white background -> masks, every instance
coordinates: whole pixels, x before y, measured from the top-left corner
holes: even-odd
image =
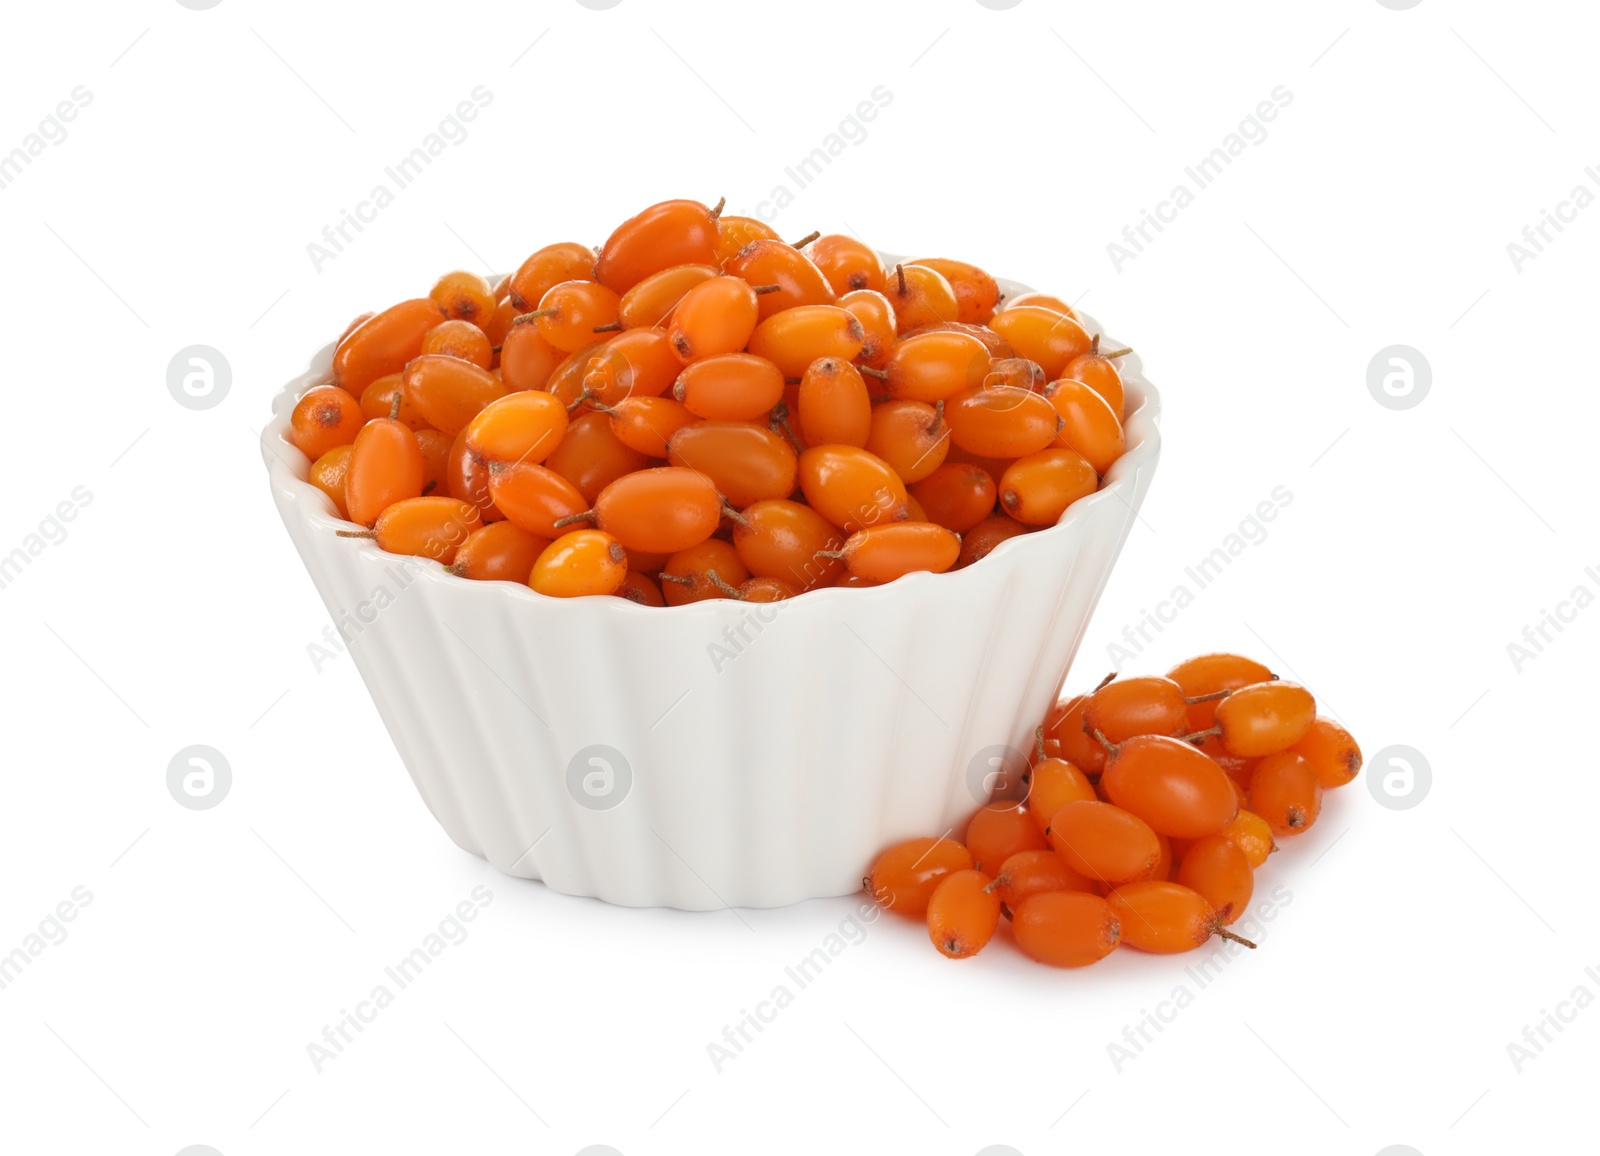
[[[1366,1155],[1402,1143],[1428,1156],[1517,1150],[1577,1125],[1600,1051],[1600,1011],[1563,1004],[1580,985],[1600,997],[1592,875],[1597,609],[1588,607],[1520,670],[1506,647],[1581,585],[1600,594],[1593,477],[1595,280],[1600,211],[1584,210],[1518,271],[1506,247],[1581,184],[1600,193],[1593,17],[1580,6],[1471,3],[1164,6],[811,3],[787,8],[626,0],[607,12],[560,2],[334,6],[225,0],[210,10],[131,2],[7,8],[0,154],[19,144],[79,84],[93,94],[67,131],[0,191],[8,469],[0,511],[3,555],[81,485],[93,499],[1,594],[7,751],[0,835],[0,953],[17,946],[79,886],[93,898],[0,996],[0,1149],[33,1153],[494,1152],[917,1152],[1277,1149]],[[962,965],[942,960],[917,926],[881,919],[720,1073],[706,1050],[854,910],[849,898],[739,914],[620,910],[502,877],[449,843],[415,795],[347,655],[315,669],[307,651],[329,620],[271,508],[256,440],[272,394],[356,313],[423,292],[447,268],[507,269],[550,240],[594,241],[647,202],[688,195],[750,212],[880,84],[892,103],[774,222],[784,235],[850,229],[884,249],[955,255],[1078,301],[1139,348],[1166,401],[1161,470],[1072,672],[1079,687],[1113,666],[1107,650],[1280,485],[1294,496],[1277,520],[1123,669],[1156,673],[1195,651],[1238,648],[1307,683],[1372,753],[1402,743],[1425,755],[1433,786],[1413,809],[1387,809],[1358,781],[1262,873],[1258,895],[1286,889],[1260,949],[1200,991],[1179,959],[1124,954],[1081,974],[1039,969],[1003,946]],[[493,895],[468,934],[319,1074],[306,1048],[478,886]],[[320,271],[306,250],[479,84],[493,97],[469,131]],[[1268,130],[1119,271],[1107,250],[1281,84],[1293,97]],[[167,761],[196,742],[224,752],[234,784],[214,810],[184,810],[166,791]],[[165,381],[175,351],[213,345],[233,367],[227,398],[200,413],[175,404]],[[1433,388],[1414,409],[1386,409],[1366,388],[1373,354],[1398,342],[1423,353]],[[1506,1047],[1558,1007],[1573,1020],[1518,1071]],[[1107,1046],[1158,1012],[1171,1022],[1119,1070]]]

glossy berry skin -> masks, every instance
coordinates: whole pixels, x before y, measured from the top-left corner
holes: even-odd
[[[415,431],[432,428],[413,403],[405,397],[402,374],[391,374],[377,379],[369,385],[360,397],[360,406],[363,420],[393,416]],[[398,398],[399,408],[396,415],[395,403]]]
[[[1051,849],[1018,851],[1005,860],[994,880],[996,892],[1013,911],[1033,895],[1057,891],[1095,892],[1094,882],[1072,870]]]
[[[730,352],[701,360],[682,368],[672,388],[672,397],[699,418],[722,421],[754,421],[764,418],[784,396],[784,376],[773,363],[761,357],[741,352]]]
[[[999,922],[1001,898],[990,889],[991,877],[978,870],[964,870],[952,873],[940,881],[930,897],[926,914],[929,937],[937,949],[948,958],[968,958],[983,948],[991,938]]]
[[[1118,744],[1108,757],[1099,785],[1112,802],[1138,816],[1160,835],[1193,840],[1219,832],[1238,815],[1237,795],[1219,766],[1186,742],[1165,736],[1151,735],[1132,738]]]
[[[472,530],[457,549],[451,570],[463,578],[487,581],[496,580],[527,584],[533,565],[551,541],[528,533],[508,521],[499,521]]]
[[[980,267],[962,261],[944,258],[920,258],[910,264],[931,269],[944,277],[955,295],[957,310],[956,320],[970,324],[986,324],[993,316],[1001,293],[994,278]]]
[[[718,221],[718,237],[715,248],[715,256],[719,266],[733,258],[738,252],[754,241],[763,240],[780,241],[779,236],[771,227],[755,218],[733,215],[721,215]]]
[[[1054,526],[1073,503],[1097,491],[1099,480],[1092,466],[1073,449],[1049,448],[1016,460],[1006,468],[999,482],[999,502],[1006,513],[1023,524],[1033,526]]]
[[[709,264],[684,264],[664,269],[640,281],[622,295],[619,305],[619,319],[625,328],[658,326],[665,320],[688,292],[696,286],[719,275],[719,267]]]
[[[823,274],[836,294],[842,296],[847,293],[862,290],[883,292],[886,281],[885,269],[876,251],[859,240],[844,234],[829,234],[818,238],[809,245],[809,258]]]
[[[808,446],[833,444],[865,447],[872,427],[873,409],[866,384],[860,372],[846,360],[824,356],[813,361],[803,374],[797,396],[797,416],[801,435]]]
[[[573,484],[588,502],[593,502],[604,489],[622,476],[648,467],[648,456],[622,443],[612,431],[609,416],[596,412],[588,412],[572,420],[556,448],[544,461],[546,466]]]
[[[336,446],[350,444],[354,441],[365,420],[360,401],[342,388],[324,385],[311,388],[297,402],[291,415],[289,440],[313,462]]]
[[[766,426],[734,421],[701,421],[678,430],[669,441],[668,462],[700,473],[735,507],[788,496],[795,488],[798,464],[794,450],[782,436]]]
[[[897,341],[897,329],[892,303],[880,292],[869,290],[855,290],[840,296],[835,304],[851,313],[862,326],[863,343],[857,358],[858,364],[874,368],[882,368]]]
[[[560,443],[569,423],[565,407],[550,394],[534,391],[523,391],[498,398],[476,414],[465,428],[467,444],[473,452],[491,462],[520,460],[537,463],[545,460]]]
[[[723,265],[727,274],[741,278],[753,287],[778,285],[777,291],[762,294],[758,297],[760,316],[763,321],[782,311],[807,305],[833,305],[837,296],[821,271],[806,256],[787,244],[776,240],[757,240],[747,245]]]
[[[1290,751],[1303,757],[1312,765],[1319,786],[1327,790],[1345,785],[1356,777],[1362,765],[1362,754],[1355,740],[1344,727],[1330,719],[1318,717],[1299,740],[1290,747]]]
[[[1220,834],[1240,848],[1252,868],[1260,868],[1272,853],[1278,850],[1269,824],[1253,811],[1241,809],[1237,817]]]
[[[923,480],[943,464],[950,448],[949,428],[935,407],[923,402],[907,400],[890,400],[870,407],[868,433],[863,447],[890,465],[907,485]]]
[[[1006,860],[1021,851],[1047,851],[1050,845],[1037,826],[1025,805],[1014,802],[995,801],[979,808],[969,821],[963,842],[974,857],[978,869],[992,876],[998,874]]]
[[[671,313],[667,327],[669,343],[684,364],[744,350],[760,319],[757,295],[749,284],[738,277],[718,276],[702,282],[689,290]]]
[[[1142,676],[1111,681],[1090,696],[1084,713],[1090,732],[1099,731],[1109,742],[1116,743],[1142,735],[1179,735],[1187,733],[1187,706],[1182,688],[1171,679],[1154,676]]]
[[[488,463],[470,450],[466,443],[465,428],[452,441],[445,467],[444,490],[451,496],[473,503],[485,524],[501,520],[505,517],[492,502]]]
[[[346,475],[346,503],[350,520],[369,527],[373,526],[382,512],[395,502],[421,496],[424,480],[424,460],[414,432],[397,420],[381,418],[366,423],[356,437]]]
[[[613,594],[642,606],[655,607],[662,607],[666,605],[665,600],[657,583],[647,575],[637,571],[629,571],[622,584]]]
[[[349,520],[345,497],[345,479],[353,445],[342,445],[329,450],[313,463],[308,474],[308,481],[324,493],[333,504],[340,518]]]
[[[1255,683],[1272,681],[1276,678],[1270,670],[1258,662],[1236,654],[1217,652],[1195,657],[1178,664],[1168,672],[1168,677],[1178,684],[1187,697],[1201,697],[1225,690],[1236,690]],[[1191,703],[1188,709],[1188,732],[1194,732],[1207,729],[1213,725],[1217,701]]]
[[[430,425],[452,436],[461,431],[489,403],[504,396],[507,392],[500,379],[472,364],[453,357],[438,355],[418,356],[406,365],[403,376],[404,395]]]
[[[419,355],[428,333],[446,318],[439,306],[428,297],[401,302],[367,319],[350,332],[335,349],[332,367],[334,383],[356,397],[373,381],[380,377],[402,371],[408,362]]]
[[[1047,757],[1035,762],[1029,772],[1029,790],[1025,802],[1033,821],[1041,832],[1047,828],[1056,811],[1068,801],[1094,801],[1098,798],[1095,789],[1083,772],[1069,762],[1058,757]]]
[[[718,235],[717,214],[700,202],[689,200],[669,200],[653,205],[619,225],[602,247],[594,263],[594,279],[618,295],[624,293],[645,278],[666,268],[686,264],[715,264]]]
[[[493,314],[497,305],[495,292],[484,278],[471,272],[458,270],[444,275],[438,280],[430,291],[429,297],[440,309],[446,318],[477,324],[485,323]]]
[[[904,522],[895,524],[871,526],[858,531],[847,540],[842,551],[844,560],[851,573],[877,583],[887,583],[914,572],[942,573],[953,566],[959,554],[961,544],[959,536],[951,531],[929,522]]]
[[[465,320],[449,320],[441,323],[429,331],[422,344],[421,353],[453,356],[470,362],[483,369],[489,369],[493,362],[493,350],[491,341],[485,332],[477,326]]]
[[[378,546],[389,553],[426,557],[448,565],[453,562],[459,548],[473,531],[481,527],[481,520],[475,507],[458,499],[434,495],[403,499],[389,505],[376,520],[374,529]]]
[[[820,358],[831,358],[847,362],[852,361],[862,350],[865,330],[851,312],[831,304],[814,304],[795,307],[772,315],[760,323],[750,337],[748,352],[772,361],[786,377],[801,377],[813,362]]]
[[[1246,911],[1253,892],[1253,869],[1244,851],[1224,835],[1218,834],[1200,839],[1187,849],[1180,864],[1175,881],[1201,894],[1214,909],[1223,925],[1235,923]]]
[[[846,446],[821,446],[807,449],[799,458],[799,482],[808,504],[829,522],[850,533],[874,525],[905,521],[909,513],[906,488],[900,478],[885,462],[864,450]]]
[[[507,288],[508,298],[519,313],[533,310],[552,287],[565,281],[594,279],[595,252],[588,247],[575,242],[562,242],[543,247],[531,254],[509,279]]]
[[[1061,756],[1079,768],[1088,776],[1098,776],[1103,770],[1107,758],[1105,748],[1084,729],[1084,713],[1089,696],[1081,695],[1057,704],[1047,719],[1045,724],[1047,740],[1053,739],[1059,744]]]
[[[1047,835],[1051,846],[1073,870],[1098,882],[1111,886],[1148,878],[1154,873],[1161,859],[1161,845],[1156,833],[1143,819],[1121,808],[1105,802],[1073,801],[1062,805],[1052,817]]]
[[[1048,400],[1039,394],[1013,387],[985,388],[958,394],[947,403],[945,415],[955,445],[975,455],[997,458],[1018,458],[1043,450],[1055,440],[1063,421]]]
[[[1308,760],[1296,753],[1285,751],[1264,756],[1253,772],[1250,784],[1251,809],[1263,819],[1277,835],[1301,834],[1312,826],[1320,813],[1321,792],[1314,769]]]
[[[620,296],[607,287],[592,281],[576,280],[563,282],[551,287],[540,301],[537,312],[541,314],[535,322],[541,335],[550,345],[571,353],[593,343],[598,329],[617,324],[619,320]]]
[[[973,869],[973,857],[962,844],[943,838],[914,838],[892,846],[879,855],[864,883],[877,902],[890,911],[915,918],[925,917],[932,894],[942,880],[955,872]]]
[[[1221,925],[1217,912],[1199,892],[1177,883],[1151,880],[1118,886],[1106,897],[1121,926],[1124,944],[1137,950],[1160,954],[1180,953],[1195,949],[1209,940]]]
[[[1051,380],[1059,379],[1074,358],[1091,351],[1092,339],[1077,321],[1051,310],[1035,306],[1020,306],[1003,310],[995,315],[990,324],[994,331],[1012,346],[1017,355],[1037,362]]]
[[[702,542],[716,531],[721,518],[722,500],[710,478],[696,470],[669,466],[639,471],[617,479],[600,494],[594,506],[598,527],[612,534],[627,549],[671,554]]]
[[[1297,684],[1280,681],[1253,684],[1235,691],[1216,705],[1215,722],[1221,729],[1221,742],[1230,753],[1244,757],[1259,757],[1286,750],[1303,737],[1315,720],[1315,703],[1310,693]]]
[[[1036,895],[1023,901],[1013,914],[1012,932],[1019,949],[1032,960],[1056,967],[1082,967],[1099,961],[1116,949],[1122,939],[1121,922],[1108,901],[1100,896],[1077,891],[1057,891]]]
[[[544,389],[555,371],[566,359],[569,354],[549,344],[539,333],[536,325],[516,325],[507,333],[501,346],[500,363],[502,382],[508,391]]]
[[[744,509],[734,527],[732,539],[741,559],[753,575],[789,582],[803,590],[832,584],[844,567],[842,559],[820,557],[824,553],[837,552],[843,546],[844,534],[810,506],[784,499],[755,502]]]
[[[1097,353],[1085,353],[1070,360],[1061,374],[1065,378],[1080,381],[1091,388],[1103,398],[1120,422],[1125,418],[1126,406],[1125,390],[1120,373],[1113,361]]]
[[[990,364],[990,354],[981,341],[965,333],[937,331],[912,335],[901,339],[892,350],[884,367],[887,376],[884,381],[885,392],[893,398],[931,403],[948,399],[980,387]]]
[[[538,593],[561,598],[612,594],[620,587],[627,574],[626,553],[613,537],[598,530],[581,529],[566,533],[557,538],[540,554],[529,576],[528,585]]]
[[[883,291],[894,307],[898,331],[902,334],[925,325],[958,321],[960,311],[955,292],[948,281],[937,271],[924,265],[906,264],[889,273]]]
[[[651,458],[666,458],[671,437],[677,430],[702,420],[672,397],[635,397],[626,398],[605,410],[614,435],[625,445]]]
[[[963,534],[961,551],[958,561],[958,567],[969,566],[985,557],[1004,541],[1028,533],[1028,528],[1007,514],[991,515]]]
[[[717,538],[709,539],[672,555],[658,576],[666,604],[674,606],[711,599],[722,599],[731,597],[726,588],[736,588],[750,576],[732,545]]]
[[[526,462],[492,463],[487,470],[489,493],[496,507],[507,519],[533,535],[552,540],[562,535],[563,529],[554,525],[559,520],[584,511],[589,505],[582,493],[568,480],[544,466]]]
[[[582,391],[601,404],[614,405],[627,398],[660,396],[669,390],[683,368],[663,331],[653,328],[638,328],[621,331],[589,355],[582,374]]]
[[[1100,475],[1104,475],[1126,450],[1125,435],[1117,415],[1101,395],[1082,382],[1064,379],[1051,383],[1046,390],[1046,397],[1062,420],[1053,445],[1078,451]]]
[[[946,462],[924,479],[909,487],[910,492],[922,506],[929,520],[958,534],[965,533],[993,512],[996,494],[995,485],[989,474],[978,467],[961,463]]]
[[[1057,296],[1043,292],[1031,291],[1006,299],[999,308],[1005,310],[1023,306],[1040,306],[1075,319],[1077,315],[1072,306]]]

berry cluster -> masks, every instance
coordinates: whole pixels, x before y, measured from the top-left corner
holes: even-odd
[[[921,837],[890,847],[875,862],[864,884],[887,909],[926,920],[931,942],[946,956],[963,959],[983,949],[1007,914],[1016,946],[1037,961],[1064,968],[1101,960],[1121,944],[1151,953],[1192,951],[1215,935],[1255,946],[1226,929],[1244,913],[1253,893],[1254,873],[1278,847],[1273,838],[1303,834],[1318,818],[1323,790],[1350,783],[1361,767],[1361,750],[1342,725],[1317,715],[1313,696],[1248,658],[1219,652],[1182,662],[1164,677],[1110,678],[1093,692],[1058,704],[1039,731],[1024,800],[987,803],[972,816],[962,841]]]
[[[1063,300],[1033,292],[1003,300],[995,278],[968,262],[929,258],[886,268],[875,251],[848,235],[811,236],[790,245],[762,223],[685,199],[658,203],[623,223],[599,249],[566,242],[540,248],[496,288],[473,273],[447,273],[428,294],[356,320],[335,345],[330,381],[307,390],[293,410],[289,438],[311,461],[308,478],[358,530],[389,552],[434,558],[464,578],[517,581],[553,597],[614,594],[657,607],[719,597],[773,602],[826,586],[876,586],[915,571],[940,572],[974,563],[1007,538],[1054,525],[1073,502],[1092,493],[1125,447],[1123,385],[1114,359]]]

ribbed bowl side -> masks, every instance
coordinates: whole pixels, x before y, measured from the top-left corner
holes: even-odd
[[[1034,728],[1051,704],[1147,488],[1157,455],[1157,402],[1134,357],[1126,358],[1130,446],[1098,494],[1075,505],[1056,528],[1006,541],[980,565],[945,575],[915,574],[883,588],[823,591],[765,607],[718,600],[662,611],[610,597],[552,601],[514,584],[462,582],[434,563],[386,555],[370,542],[337,538],[342,523],[305,477],[308,462],[282,437],[294,396],[327,376],[328,352],[284,392],[263,441],[279,512],[336,624],[346,624],[348,647],[422,797],[453,841],[511,875],[542,879],[555,890],[627,905],[705,909],[770,906],[855,891],[872,856],[895,839],[957,828],[983,796],[986,748],[1031,749]],[[596,797],[573,784],[610,772],[614,788]]]

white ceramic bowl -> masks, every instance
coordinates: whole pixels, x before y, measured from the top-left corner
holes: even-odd
[[[875,854],[899,839],[956,829],[996,785],[997,767],[1016,772],[1036,726],[1052,703],[1148,487],[1158,457],[1158,398],[1134,353],[1123,358],[1128,447],[1099,492],[1070,506],[1057,526],[1006,541],[980,563],[948,574],[914,574],[881,588],[821,589],[788,602],[757,606],[726,600],[650,609],[616,597],[552,600],[518,584],[457,579],[435,562],[384,554],[371,541],[336,537],[348,525],[306,477],[309,462],[285,437],[294,402],[308,387],[329,380],[331,345],[278,395],[262,440],[274,501],[424,801],[454,842],[508,874],[617,904],[701,910],[735,906],[766,907],[857,891]],[[1007,295],[1027,288],[1001,281]]]

